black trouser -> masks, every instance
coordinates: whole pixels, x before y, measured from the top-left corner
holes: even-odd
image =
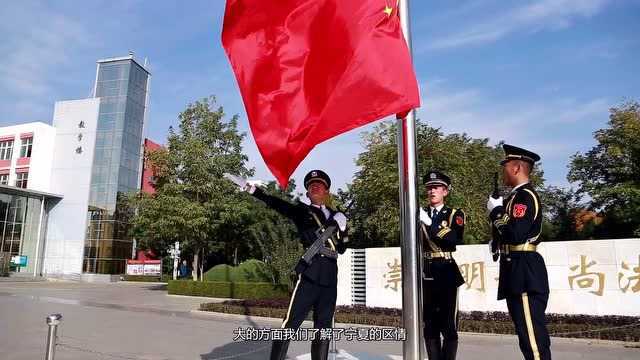
[[[458,339],[457,329],[458,321],[458,305],[457,300],[458,288],[453,286],[436,286],[433,280],[423,280],[423,317],[425,326],[424,331],[424,336],[427,341],[431,339],[440,339],[440,334],[442,334],[443,339],[453,341]]]
[[[519,341],[519,345],[525,359],[530,360],[551,360],[550,344],[550,340],[545,321],[545,312],[549,294],[524,293],[519,296],[508,296],[506,299],[509,312],[515,326]]]
[[[297,330],[305,319],[309,311],[313,309],[314,328],[319,329],[332,328],[337,294],[337,286],[321,286],[303,277],[299,277],[292,295],[286,317],[283,322],[282,327]],[[316,339],[312,341],[311,352],[311,356],[312,360],[326,360],[328,356],[329,340],[320,340],[319,334],[316,334]],[[289,340],[274,340],[272,346],[270,360],[284,360],[288,349]]]
[[[306,317],[309,311],[313,309],[314,328],[318,329],[327,328],[331,328],[333,324],[333,318],[335,310],[337,293],[337,286],[322,286],[314,283],[303,277],[300,277],[293,292],[286,317],[283,322],[282,328],[298,329]]]

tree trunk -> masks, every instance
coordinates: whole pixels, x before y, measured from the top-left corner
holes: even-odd
[[[195,252],[194,255],[192,265],[192,276],[194,281],[197,281],[198,279],[199,259],[198,252]]]
[[[237,266],[238,264],[237,256],[238,250],[237,246],[236,248],[235,246],[234,253],[234,266]]]
[[[203,272],[205,256],[205,250],[203,247],[201,251],[202,258],[200,262],[200,280],[203,281],[204,281],[204,272]]]

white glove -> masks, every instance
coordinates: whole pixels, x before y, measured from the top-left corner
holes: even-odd
[[[227,173],[224,173],[223,176],[225,178],[237,185],[241,191],[245,191],[247,186],[247,181],[245,178]]]
[[[493,253],[492,244],[494,240],[492,239],[491,239],[488,244],[489,250],[489,254],[492,255],[493,255]]]
[[[267,183],[265,181],[261,180],[248,180],[247,183],[247,190],[246,190],[249,194],[253,194],[255,191],[256,187],[262,187],[266,186]]]
[[[249,185],[256,187],[263,187],[267,185],[267,184],[265,181],[261,180],[248,180],[245,182]]]
[[[430,218],[428,214],[424,209],[420,208],[419,217],[422,222],[429,227],[430,227],[432,223],[432,219]]]
[[[345,215],[341,212],[338,212],[333,215],[333,218],[337,223],[341,231],[345,231],[347,223],[347,219]]]
[[[499,206],[503,206],[503,197],[501,197],[501,196],[496,199],[490,196],[487,203],[487,209],[489,213],[496,207]]]
[[[266,185],[266,182],[261,180],[248,180],[245,178],[227,173],[224,173],[223,176],[235,184],[240,188],[240,191],[246,191],[250,194],[253,194],[258,186],[262,187]]]

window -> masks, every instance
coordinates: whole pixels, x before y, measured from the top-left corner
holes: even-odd
[[[23,137],[21,146],[20,157],[25,157],[30,158],[31,156],[33,140],[32,136],[28,138],[24,138]]]
[[[0,185],[8,185],[9,179],[9,174],[0,174]]]
[[[23,173],[19,173],[15,174],[17,175],[15,186],[19,188],[27,188],[28,177],[28,173],[26,172],[21,172]]]
[[[9,140],[7,141],[1,141],[0,144],[0,160],[10,160],[12,157],[13,140]]]

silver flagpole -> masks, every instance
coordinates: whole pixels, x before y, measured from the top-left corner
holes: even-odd
[[[398,151],[401,234],[402,278],[403,294],[403,323],[406,333],[406,339],[403,344],[403,360],[421,360],[422,339],[421,292],[420,259],[418,249],[418,203],[416,173],[417,164],[416,157],[416,139],[415,110],[411,110],[405,120],[398,120]],[[411,39],[409,9],[409,0],[400,0],[400,17],[403,32],[411,55]]]

